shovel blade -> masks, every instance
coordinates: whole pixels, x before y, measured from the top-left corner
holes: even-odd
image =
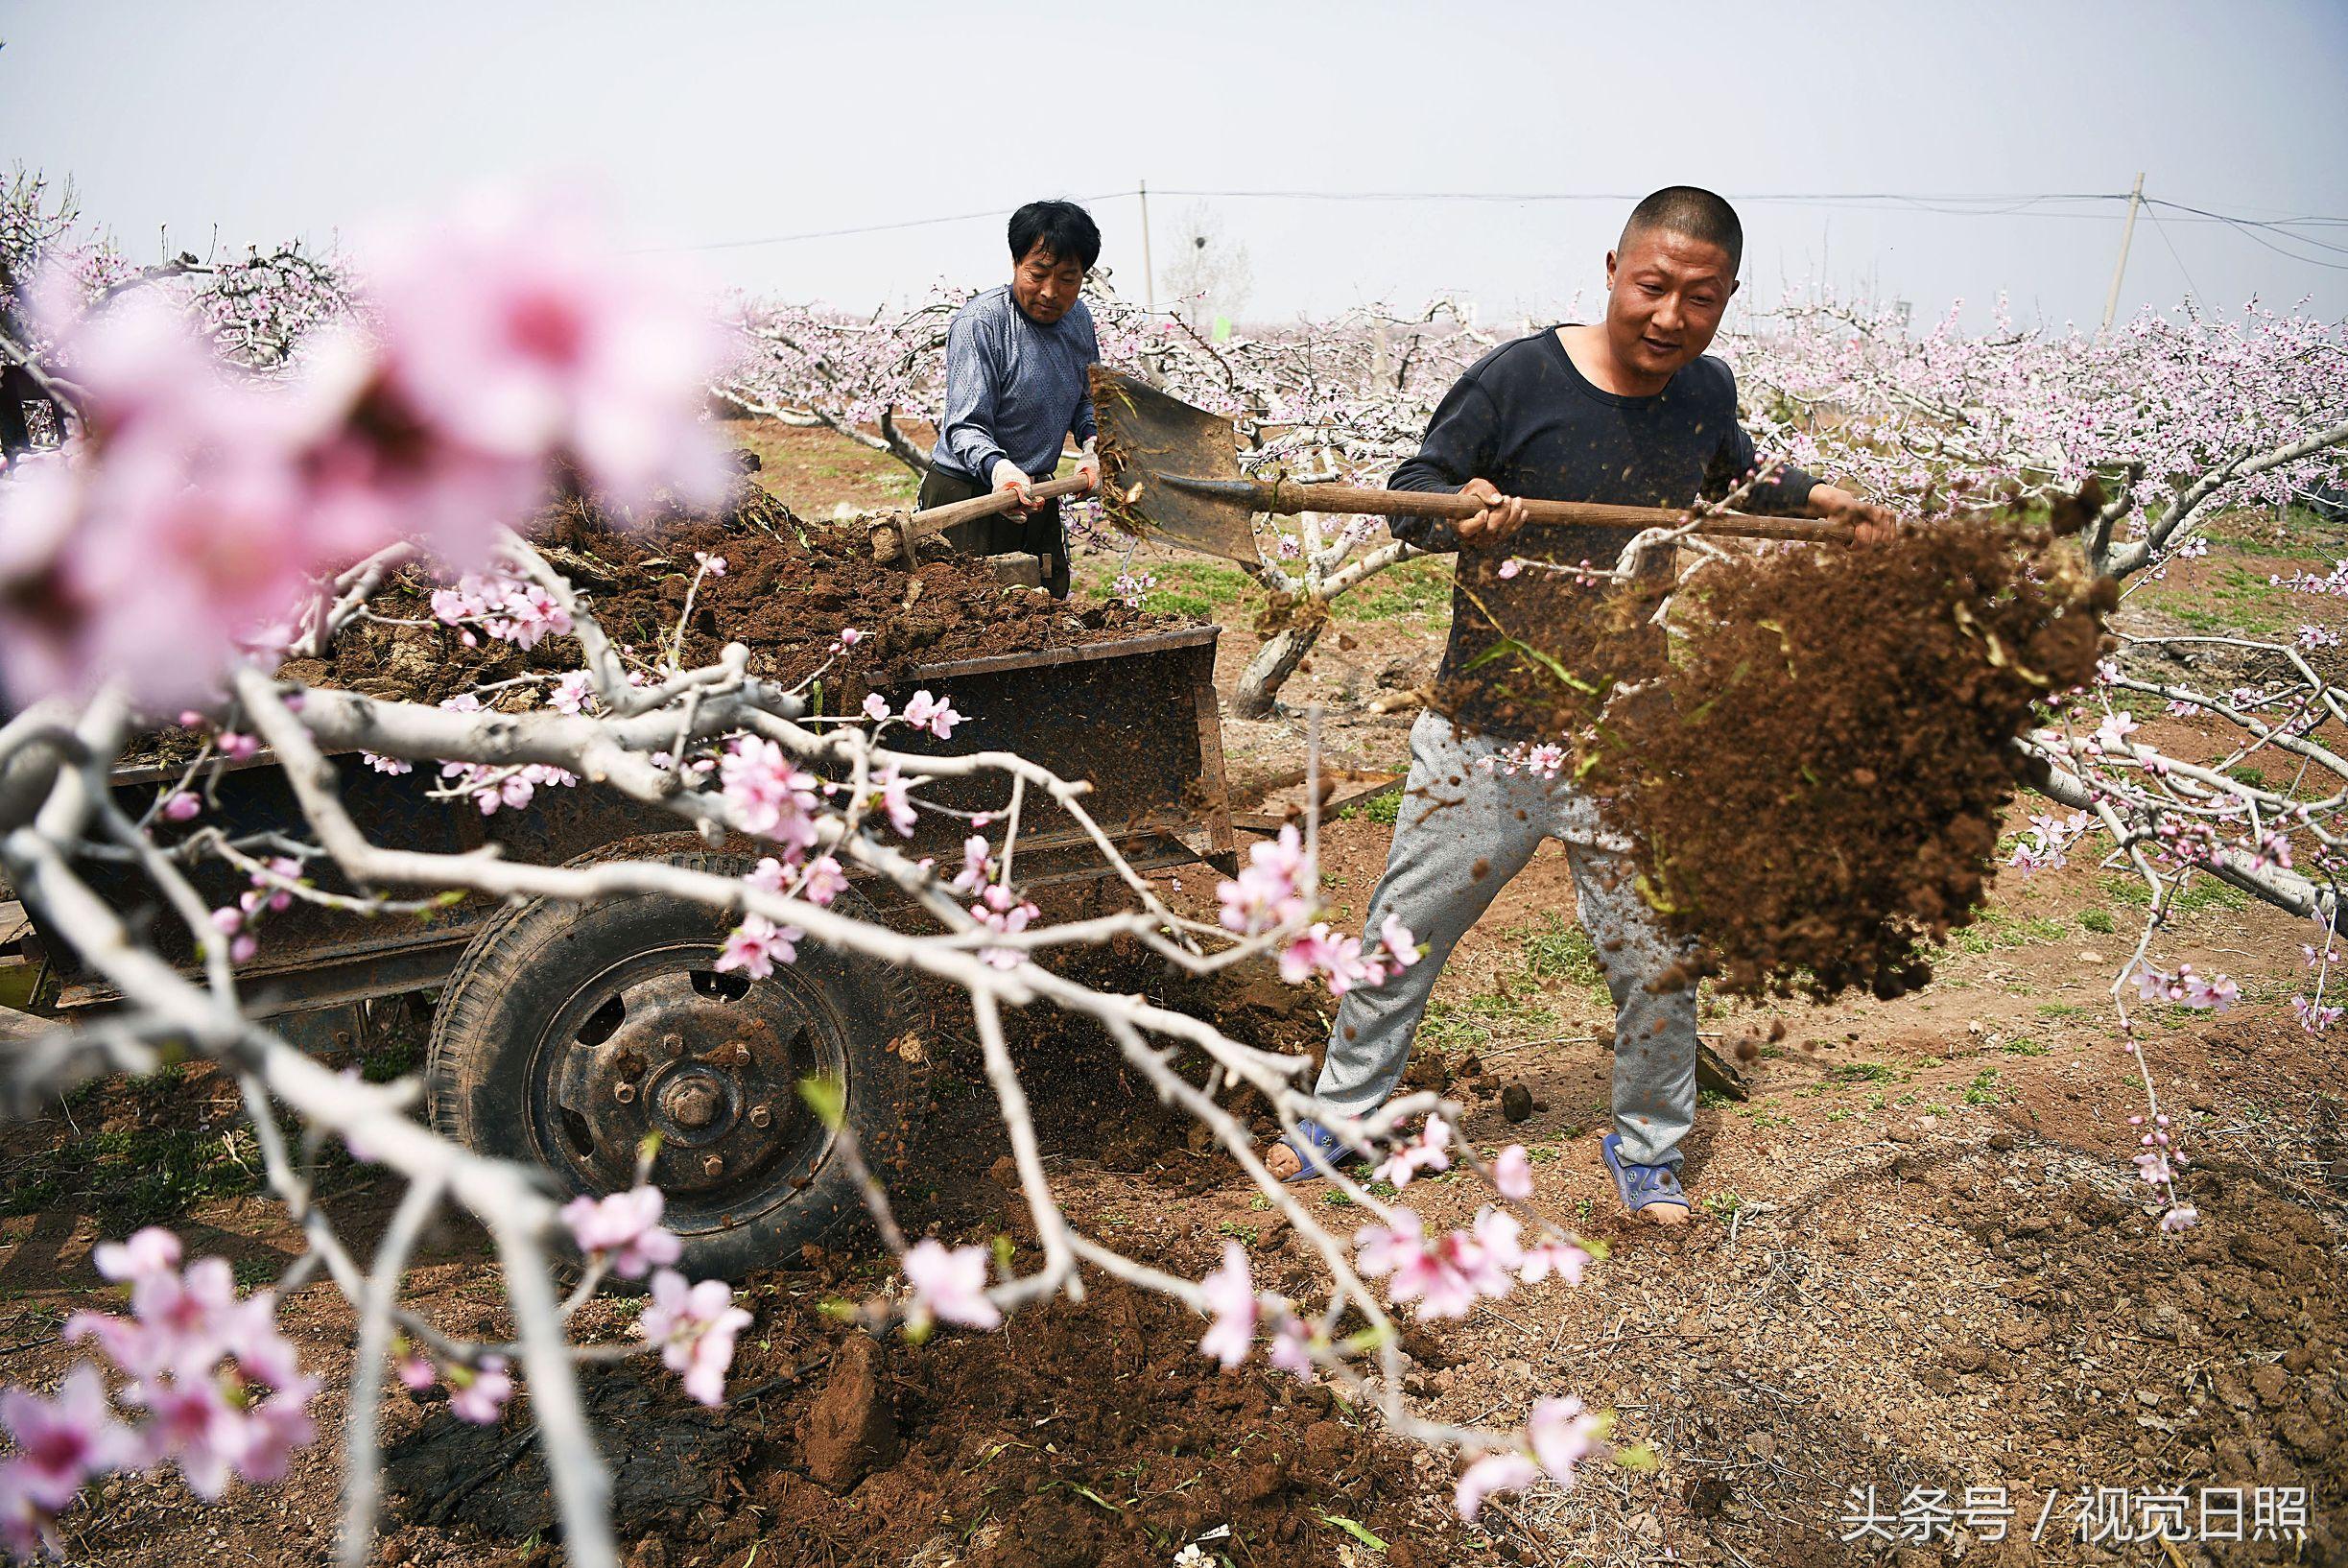
[[[1190,480],[1241,482],[1233,421],[1184,403],[1128,374],[1097,365],[1091,371],[1103,479],[1102,494],[1110,520],[1129,532],[1253,566],[1259,559],[1250,502],[1166,483],[1168,475]]]

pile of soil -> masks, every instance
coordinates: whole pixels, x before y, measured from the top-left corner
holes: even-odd
[[[686,668],[713,663],[728,641],[749,646],[751,674],[790,684],[835,659],[834,641],[844,627],[864,633],[825,676],[822,711],[850,712],[867,691],[909,682],[922,664],[1111,641],[1179,622],[1110,602],[1081,607],[1000,582],[985,561],[923,541],[935,555],[913,569],[873,561],[864,523],[828,525],[802,520],[767,492],[746,482],[716,516],[674,518],[647,530],[626,531],[581,500],[552,509],[531,532],[535,544],[580,593],[609,638],[645,668],[667,659],[701,552],[724,558],[726,572],[701,578],[680,650]],[[286,679],[392,700],[436,702],[491,682],[581,669],[583,655],[572,636],[549,636],[530,650],[484,637],[466,648],[454,629],[434,622],[429,596],[442,582],[424,568],[398,573],[368,604],[380,620],[355,622],[341,632],[326,658],[291,661],[280,673]],[[140,744],[127,761],[172,763],[194,753],[197,736],[167,729]],[[544,687],[516,687],[496,703],[517,711],[540,704]]]
[[[1829,998],[1855,987],[1887,999],[1929,982],[1928,949],[1977,914],[1992,871],[2001,813],[2025,772],[2011,740],[2033,724],[2036,705],[2089,681],[2103,647],[2102,617],[2117,604],[2114,584],[2095,578],[2064,535],[2078,526],[2070,515],[1912,529],[1880,548],[1793,552],[1750,558],[1697,577],[1681,591],[1674,619],[1686,632],[1667,672],[1582,734],[1581,775],[1635,838],[1647,893],[1672,932],[1696,944],[1687,978],[1715,975],[1728,991]]]

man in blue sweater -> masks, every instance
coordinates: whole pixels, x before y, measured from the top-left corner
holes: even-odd
[[[1100,357],[1094,325],[1079,290],[1102,247],[1099,231],[1085,210],[1069,202],[1030,202],[1012,215],[1008,231],[1013,273],[1009,284],[976,295],[956,313],[947,336],[945,410],[917,506],[923,510],[1006,489],[1021,493],[1021,510],[948,530],[950,543],[978,554],[1031,553],[1042,558],[1046,585],[1055,597],[1066,597],[1070,583],[1067,550],[1057,500],[1037,504],[1024,499],[1030,486],[1053,478],[1068,435],[1082,445],[1077,470],[1099,482],[1095,418],[1086,371]]]
[[[1696,187],[1670,187],[1639,203],[1607,261],[1608,305],[1601,323],[1565,325],[1502,345],[1474,365],[1437,406],[1418,454],[1393,473],[1388,487],[1472,494],[1485,510],[1459,523],[1397,520],[1393,532],[1423,550],[1458,553],[1453,623],[1437,683],[1447,715],[1424,712],[1411,731],[1411,766],[1386,871],[1371,898],[1365,929],[1375,935],[1392,914],[1430,944],[1427,958],[1381,987],[1351,989],[1340,1004],[1316,1093],[1354,1116],[1376,1109],[1399,1082],[1434,984],[1449,953],[1546,838],[1561,841],[1616,1010],[1612,1130],[1601,1148],[1625,1208],[1658,1224],[1684,1224],[1691,1209],[1676,1174],[1696,1105],[1696,996],[1693,986],[1649,989],[1680,957],[1638,894],[1626,843],[1601,820],[1596,802],[1553,770],[1523,766],[1527,746],[1557,737],[1558,666],[1603,692],[1634,650],[1599,636],[1598,583],[1543,565],[1613,567],[1631,528],[1544,528],[1502,549],[1524,522],[1523,498],[1672,507],[1725,494],[1754,474],[1755,447],[1739,423],[1733,372],[1705,354],[1735,289],[1743,235],[1728,202]],[[1850,521],[1863,544],[1889,535],[1889,513],[1791,467],[1749,487],[1743,510]],[[1327,1129],[1308,1121],[1267,1159],[1275,1176],[1292,1176],[1352,1154]]]

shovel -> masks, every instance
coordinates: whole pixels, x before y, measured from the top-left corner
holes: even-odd
[[[897,559],[901,554],[909,568],[917,561],[917,541],[961,523],[1011,511],[1021,503],[1014,491],[1003,490],[919,511],[888,513],[869,524],[868,538],[874,560],[885,563]],[[1042,501],[1081,493],[1089,487],[1083,478],[1073,475],[1029,486],[1025,494],[1032,500]]]
[[[1240,471],[1233,421],[1176,400],[1132,375],[1095,365],[1091,371],[1108,516],[1127,530],[1250,565],[1260,561],[1253,522],[1255,513],[1328,512],[1466,519],[1484,509],[1466,495],[1245,478]],[[1681,526],[1688,517],[1681,510],[1528,499],[1529,524],[1643,528]],[[1725,514],[1705,518],[1696,531],[1710,535],[1835,543],[1852,542],[1851,525]]]

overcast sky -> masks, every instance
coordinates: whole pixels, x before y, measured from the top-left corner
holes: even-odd
[[[1602,280],[1602,256],[1635,195],[1666,182],[1705,184],[1744,202],[1747,299],[1813,279],[1912,301],[1920,316],[2008,290],[2024,317],[2096,322],[2121,241],[2123,203],[2036,205],[1988,216],[1752,199],[1767,195],[1885,193],[1933,198],[2124,192],[2141,169],[2148,195],[2237,216],[2348,215],[2348,5],[2312,3],[1621,4],[521,4],[0,3],[0,157],[77,180],[85,210],[143,260],[175,249],[334,234],[484,180],[583,176],[615,189],[646,242],[696,247],[716,280],[859,309],[1008,274],[1002,220],[1034,195],[1090,197],[1121,289],[1142,292],[1139,202],[1129,193],[1145,178],[1160,280],[1197,213],[1247,251],[1254,280],[1245,314],[1259,320],[1456,291],[1495,318],[1552,318]],[[2252,232],[2160,208],[2136,226],[2122,310],[2197,297],[2229,311],[2250,297],[2348,315],[2348,226]],[[1590,193],[1599,201],[1479,202],[1182,197],[1177,191]],[[725,247],[742,241],[960,214],[985,216],[881,233]]]

